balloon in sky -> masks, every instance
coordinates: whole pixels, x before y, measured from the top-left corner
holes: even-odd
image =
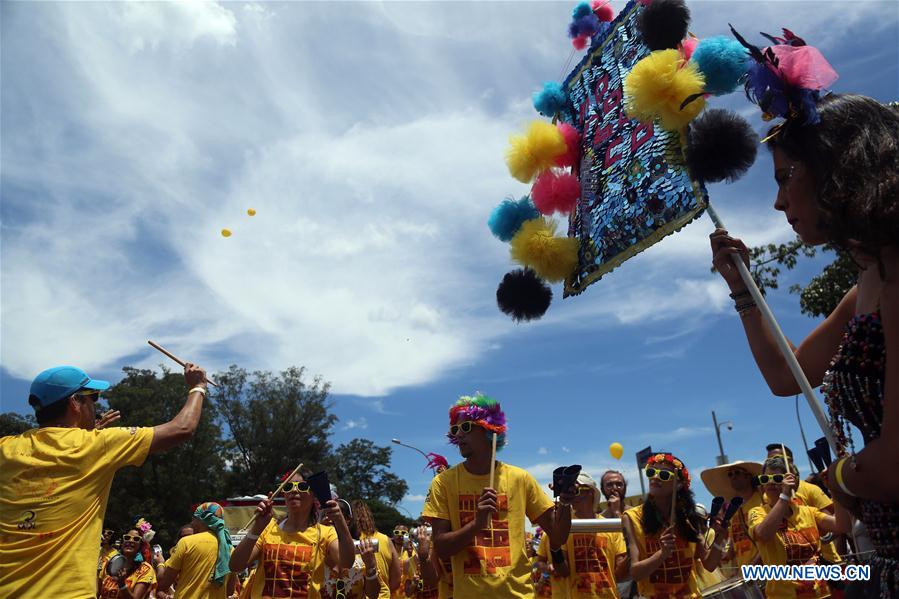
[[[610,455],[617,460],[621,459],[624,450],[622,445],[617,442],[613,442],[609,447]]]
[[[230,230],[226,228],[223,228],[221,231],[221,235],[226,238],[231,236],[231,234],[232,234]]]
[[[250,208],[247,210],[247,214],[252,217],[256,215],[256,210],[252,208]]]

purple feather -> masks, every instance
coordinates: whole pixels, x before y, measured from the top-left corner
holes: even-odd
[[[568,27],[568,34],[569,38],[573,39],[578,37],[578,24],[576,21],[572,21]]]

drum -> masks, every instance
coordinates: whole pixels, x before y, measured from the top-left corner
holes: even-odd
[[[739,578],[732,578],[706,588],[702,592],[702,598],[729,599],[765,599],[763,589],[758,587],[755,582],[749,581],[745,581]]]

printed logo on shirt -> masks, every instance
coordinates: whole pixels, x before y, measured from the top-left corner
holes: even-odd
[[[693,557],[689,549],[688,543],[682,539],[676,537],[675,546],[675,551],[664,561],[662,565],[650,575],[649,579],[652,584],[687,584],[692,574],[693,568]],[[659,536],[646,538],[646,547],[647,555],[651,555],[661,549]]]
[[[35,522],[36,516],[36,512],[28,510],[24,514],[24,519],[16,525],[19,530],[32,530],[36,528],[36,524]]]
[[[506,494],[497,495],[499,513],[493,514],[489,526],[475,535],[467,549],[467,557],[463,566],[464,573],[473,575],[494,574],[497,569],[512,566],[508,514],[508,499]],[[458,502],[460,521],[462,526],[475,519],[479,495],[459,495]]]
[[[818,531],[816,527],[800,530],[782,530],[783,539],[787,557],[787,565],[800,565],[808,563],[818,554],[817,542],[819,537]]]
[[[574,549],[573,563],[575,572],[578,576],[577,589],[579,594],[600,594],[605,590],[612,587],[609,564],[602,550],[608,545],[608,539],[594,534],[573,534],[572,538]]]
[[[310,573],[307,567],[312,560],[313,550],[312,545],[296,544],[265,544],[262,549],[265,579],[262,591],[263,599],[281,599],[306,598],[309,594],[309,587]]]

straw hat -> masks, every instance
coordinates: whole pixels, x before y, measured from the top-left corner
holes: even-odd
[[[762,464],[757,462],[743,461],[736,461],[715,467],[703,470],[700,475],[702,481],[713,497],[718,496],[729,498],[733,496],[734,492],[730,484],[727,472],[732,468],[740,468],[747,471],[753,478],[762,473]]]

